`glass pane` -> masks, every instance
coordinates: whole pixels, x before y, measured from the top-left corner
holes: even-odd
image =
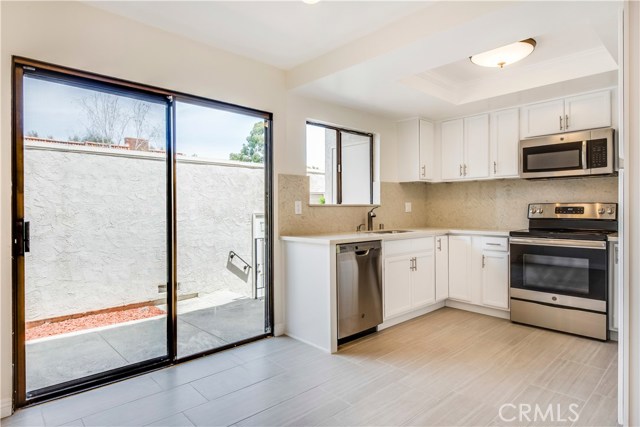
[[[25,220],[30,223],[31,241],[30,252],[25,255],[26,385],[28,392],[107,371],[167,354],[165,301],[167,276],[166,171],[166,124],[167,106],[163,99],[152,100],[133,95],[110,93],[53,80],[26,76],[24,80],[24,197]]]
[[[560,292],[568,292],[585,295],[589,295],[589,260],[580,258],[562,257],[532,254],[525,254],[523,257],[524,269],[524,286],[530,288],[546,289],[551,291]]]
[[[337,131],[335,130],[308,124],[306,128],[307,132],[306,139],[307,165],[307,173],[310,183],[310,204],[337,204]]]
[[[371,143],[369,137],[345,132],[341,132],[342,152],[342,204],[371,204]]]
[[[527,154],[527,170],[531,171],[542,170],[553,170],[572,169],[580,167],[580,159],[581,151],[577,149],[573,150],[559,151],[545,153]]]
[[[264,120],[255,117],[184,102],[176,102],[176,160],[178,308],[178,356],[182,357],[230,344],[265,333],[264,247],[265,227],[264,206],[265,180],[264,157]]]

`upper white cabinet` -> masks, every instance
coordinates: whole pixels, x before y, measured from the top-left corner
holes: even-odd
[[[442,180],[475,179],[489,177],[489,114],[483,114],[475,116],[443,122],[441,126],[441,156]]]
[[[398,178],[400,182],[426,181],[430,181],[435,178],[434,169],[434,154],[435,150],[434,127],[433,123],[427,121],[422,119],[411,119],[396,123],[397,136],[398,158]]]
[[[523,138],[587,129],[611,126],[611,91],[605,91],[586,94],[540,103],[526,105],[521,108],[521,134]]]
[[[495,178],[518,177],[518,168],[519,124],[519,110],[516,108],[491,113],[490,122],[490,176]]]

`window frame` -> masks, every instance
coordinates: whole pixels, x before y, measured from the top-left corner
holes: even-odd
[[[336,131],[336,170],[334,171],[336,175],[336,189],[337,195],[335,204],[327,204],[331,206],[348,206],[351,204],[343,204],[342,173],[342,132],[360,136],[369,137],[369,205],[374,205],[374,134],[336,126],[311,120],[307,120],[305,124],[305,131],[307,126],[315,126]],[[306,136],[305,143],[306,145]]]

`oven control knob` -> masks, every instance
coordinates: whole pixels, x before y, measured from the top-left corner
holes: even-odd
[[[598,210],[598,214],[602,215],[603,214],[605,213],[605,209],[603,208],[599,208]]]
[[[539,214],[542,214],[543,213],[543,209],[541,208],[539,208],[538,211]]]
[[[607,209],[607,214],[611,214],[609,215],[613,214],[614,210],[613,212],[613,207],[612,209],[611,207]]]
[[[530,214],[535,214],[536,212],[536,208],[532,207],[531,209],[530,207]]]

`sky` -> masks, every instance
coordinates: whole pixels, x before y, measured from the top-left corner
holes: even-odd
[[[184,103],[176,102],[176,151],[186,155],[227,161],[231,152],[239,152],[254,125],[260,118]],[[26,77],[24,87],[24,128],[26,135],[31,131],[37,132],[39,137],[52,137],[59,140],[66,140],[75,135],[82,137],[86,134],[87,123],[86,113],[81,104],[82,99],[92,95],[96,91],[44,80]],[[165,132],[165,105],[148,102],[150,109],[148,115],[149,123],[154,126],[161,126],[163,136]],[[119,103],[125,111],[129,111],[134,100],[125,96],[111,95],[119,97]],[[126,127],[124,136],[136,137],[133,125]],[[155,140],[152,144],[164,147],[165,140]]]

